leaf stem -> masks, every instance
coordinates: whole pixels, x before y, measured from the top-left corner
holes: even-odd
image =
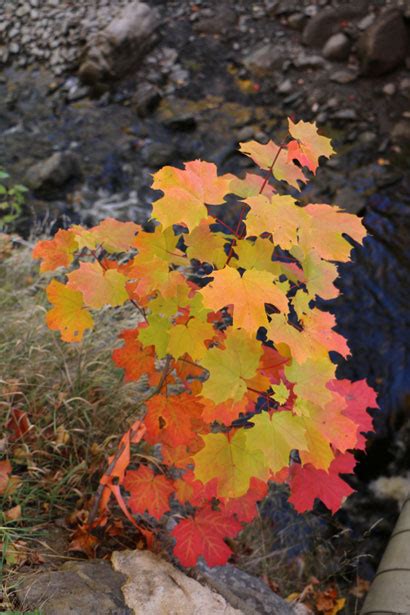
[[[288,136],[286,136],[282,141],[280,144],[275,156],[269,169],[264,180],[260,189],[259,194],[263,194],[262,193],[266,186],[271,175],[272,175],[274,166],[281,152],[285,146]]]

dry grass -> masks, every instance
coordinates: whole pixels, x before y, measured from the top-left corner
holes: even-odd
[[[18,244],[12,251],[2,243],[0,238],[0,459],[9,459],[20,484],[13,494],[0,497],[0,566],[7,572],[13,559],[11,545],[31,540],[52,521],[64,519],[70,512],[84,508],[95,492],[100,476],[106,465],[106,459],[115,447],[119,437],[128,427],[130,419],[135,418],[137,400],[142,388],[134,383],[126,384],[122,383],[122,372],[113,366],[111,355],[119,331],[134,324],[135,316],[130,309],[102,312],[97,319],[97,330],[90,334],[79,344],[64,344],[56,333],[49,331],[44,320],[47,304],[44,289],[48,282],[47,276],[39,276],[37,266],[31,261],[31,246]],[[16,408],[27,414],[31,427],[22,437],[13,438],[13,430],[6,426]],[[21,506],[21,517],[15,521],[7,520],[5,511],[17,505]]]

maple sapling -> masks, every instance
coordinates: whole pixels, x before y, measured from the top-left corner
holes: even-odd
[[[113,359],[128,381],[147,376],[150,388],[142,403],[145,412],[124,436],[103,477],[90,523],[104,523],[111,494],[115,497],[128,519],[139,527],[150,546],[160,521],[173,514],[178,521],[171,533],[175,540],[174,554],[184,566],[193,566],[201,555],[211,565],[223,565],[232,553],[224,538],[233,537],[257,515],[257,503],[267,495],[269,481],[289,484],[291,502],[299,512],[311,508],[318,497],[334,513],[353,490],[339,475],[352,473],[355,465],[353,450],[366,448],[364,434],[372,430],[372,420],[366,408],[376,406],[376,394],[364,381],[337,380],[336,367],[329,353],[349,356],[347,341],[335,331],[336,317],[317,308],[316,300],[336,298],[337,262],[349,261],[353,241],[361,243],[367,231],[358,217],[326,204],[301,204],[301,188],[317,170],[319,158],[334,155],[330,140],[318,134],[315,124],[289,121],[289,137],[280,144],[240,143],[240,148],[265,174],[248,173],[243,180],[231,174],[218,175],[215,164],[197,160],[186,163],[183,169],[166,166],[154,174],[153,188],[163,193],[153,204],[154,231],[149,233],[137,224],[108,219],[89,230],[77,225],[58,231],[53,239],[38,242],[32,255],[42,260],[40,270],[64,272],[64,282],[51,280],[46,293],[52,306],[47,315],[47,325],[68,342],[80,342],[86,331],[94,327],[93,311],[106,306],[118,307],[129,301],[137,308],[135,326],[120,333],[121,345],[113,351]],[[150,458],[131,459],[131,445],[143,442],[155,447]],[[218,213],[224,208],[232,213],[229,217]],[[236,225],[226,222],[236,215]]]

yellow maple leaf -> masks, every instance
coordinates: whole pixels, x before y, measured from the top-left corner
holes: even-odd
[[[85,330],[93,327],[94,323],[92,316],[85,308],[82,293],[72,289],[61,283],[53,279],[47,287],[47,295],[50,302],[54,307],[48,311],[46,318],[48,327],[53,330],[60,331],[62,340],[69,342],[76,342],[81,341]]]
[[[301,169],[290,161],[288,161],[288,155],[286,147],[281,149],[271,140],[266,144],[262,144],[255,141],[244,142],[240,143],[240,151],[251,158],[260,168],[268,170],[271,168],[273,162],[276,161],[271,172],[277,180],[284,180],[295,188],[299,189],[298,181],[305,182],[307,181]]]
[[[288,120],[290,134],[295,140],[288,144],[289,160],[295,159],[299,161],[302,166],[307,166],[311,171],[315,173],[319,163],[319,158],[323,156],[328,158],[335,153],[329,138],[319,135],[315,122],[307,122],[301,121],[294,123],[290,117]]]
[[[303,423],[300,417],[294,415],[289,411],[274,412],[271,417],[266,411],[254,416],[252,420],[254,427],[247,431],[247,440],[250,447],[261,451],[264,457],[266,464],[271,472],[275,473],[288,466],[290,454],[291,450],[295,449],[300,450],[307,449],[307,445]]]
[[[218,176],[215,164],[198,160],[185,163],[185,169],[180,169],[169,166],[164,167],[155,173],[152,188],[162,191],[165,195],[153,203],[152,216],[160,222],[164,228],[177,224],[185,225],[190,229],[195,228],[200,222],[208,217],[207,205],[215,205],[223,203],[225,195],[229,192],[232,175]]]
[[[220,403],[229,399],[240,401],[247,392],[247,385],[245,380],[253,378],[256,374],[262,352],[261,343],[247,335],[245,331],[229,329],[224,343],[226,349],[214,348],[209,349],[200,364],[209,371],[209,378],[204,384],[201,394],[215,403]]]
[[[268,322],[264,305],[270,303],[282,311],[288,311],[288,300],[281,283],[274,283],[275,279],[273,275],[266,271],[248,270],[241,276],[237,270],[231,267],[225,267],[224,269],[213,272],[213,280],[205,287],[199,291],[203,298],[205,306],[215,311],[232,304],[234,308],[233,318],[235,326],[240,327],[251,333],[255,332],[260,326],[266,326]]]
[[[269,198],[264,195],[260,195],[247,198],[246,202],[251,208],[246,217],[247,236],[260,235],[267,232],[271,233],[274,243],[287,250],[298,243],[298,230],[302,226],[309,220],[309,216],[305,213],[304,208],[296,205],[296,201],[291,196],[275,194]]]
[[[205,341],[213,338],[215,334],[215,330],[211,324],[206,322],[202,322],[197,319],[190,319],[186,325],[174,325],[169,332],[168,353],[177,359],[187,353],[191,356],[194,361],[202,359],[207,352]]]
[[[216,477],[218,481],[218,496],[232,498],[239,497],[247,493],[251,477],[266,478],[267,472],[262,453],[249,446],[247,439],[247,433],[243,430],[238,430],[235,434],[212,433],[202,437],[205,446],[193,457],[195,466],[195,478],[205,484]]]

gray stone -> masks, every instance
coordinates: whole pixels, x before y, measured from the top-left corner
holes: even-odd
[[[12,54],[18,54],[20,49],[20,47],[18,43],[17,43],[14,42],[9,45],[9,52]]]
[[[339,206],[345,211],[353,214],[357,214],[364,209],[365,205],[365,199],[361,196],[357,190],[348,185],[347,185],[337,191],[334,200],[335,204]]]
[[[295,615],[295,610],[292,605],[286,602],[271,590],[262,580],[243,571],[230,564],[211,568],[202,562],[198,562],[197,568],[208,584],[227,599],[231,604],[235,604],[235,599],[242,612],[251,615]]]
[[[340,30],[340,22],[351,19],[361,14],[364,9],[364,5],[359,0],[351,4],[343,4],[337,8],[325,8],[317,12],[308,22],[303,32],[302,40],[304,44],[312,47],[321,48],[331,36]]]
[[[279,68],[284,58],[279,54],[277,45],[272,43],[267,43],[262,46],[260,46],[253,50],[243,59],[243,63],[247,69],[259,73],[263,73],[274,68]]]
[[[30,6],[27,4],[22,4],[16,11],[16,16],[20,18],[24,17],[26,15],[30,12]]]
[[[136,68],[142,58],[153,44],[155,37],[155,33],[160,24],[158,12],[139,0],[135,0],[126,6],[117,17],[112,20],[106,28],[92,37],[87,46],[84,61],[80,67],[79,72],[80,77],[85,83],[93,85],[109,80],[118,79]]]
[[[142,157],[146,165],[152,168],[157,169],[165,165],[170,164],[175,160],[176,154],[176,150],[172,143],[167,143],[153,142],[144,146],[141,151]]]
[[[291,29],[299,31],[303,30],[304,27],[306,23],[307,19],[306,15],[300,12],[295,12],[297,13],[292,13],[287,19],[287,24]]]
[[[370,131],[366,131],[359,135],[359,142],[365,145],[369,145],[373,144],[377,141],[378,137],[376,133]]]
[[[350,121],[358,120],[357,119],[357,114],[355,110],[356,109],[342,109],[332,114],[332,117],[335,119]]]
[[[71,179],[81,177],[81,167],[79,157],[72,152],[57,152],[45,160],[35,164],[29,168],[24,179],[24,183],[31,189],[35,191],[44,191],[62,187]]]
[[[392,140],[396,145],[405,146],[407,149],[410,145],[410,119],[403,119],[398,122],[393,128],[391,135]]]
[[[293,87],[292,81],[290,79],[286,79],[286,80],[280,83],[277,89],[278,93],[285,95],[289,94],[292,91]]]
[[[169,563],[148,551],[134,551],[113,552],[112,562],[115,569],[127,577],[127,581],[122,587],[126,603],[134,614],[149,615],[243,615],[243,611],[229,605],[224,598],[183,573]],[[90,613],[97,612],[91,609]],[[100,610],[98,606],[98,614]]]
[[[121,591],[121,586],[126,578],[120,573],[113,570],[109,562],[100,560],[93,561],[73,562],[66,562],[60,570],[33,574],[20,577],[20,582],[16,592],[20,603],[25,608],[33,611],[37,608],[41,608],[42,615],[89,615],[98,611],[98,615],[132,615],[133,611],[125,604],[124,597]]]
[[[155,85],[148,83],[141,83],[138,87],[132,98],[132,105],[140,117],[144,117],[150,114],[157,106],[161,98],[160,91]]]
[[[253,127],[251,126],[245,126],[239,130],[237,134],[237,138],[238,142],[246,141],[251,139],[254,137],[255,131]]]
[[[393,96],[396,92],[396,85],[393,83],[389,83],[383,86],[383,93],[388,96]]]
[[[406,25],[400,11],[392,9],[382,13],[377,19],[361,36],[358,43],[358,52],[361,64],[363,74],[373,76],[378,76],[392,71],[405,61],[409,45],[409,39]]]
[[[375,17],[376,17],[374,13],[369,13],[369,14],[359,21],[357,25],[358,29],[363,31],[370,27],[373,23],[375,21]]]
[[[351,42],[349,38],[344,33],[340,32],[335,34],[330,37],[324,46],[322,52],[325,58],[330,59],[328,60],[342,61],[348,58],[350,52],[351,46]]]
[[[304,69],[309,68],[316,69],[323,68],[327,65],[325,61],[320,55],[307,55],[303,52],[294,60],[294,64],[296,68]]]
[[[215,6],[215,9],[203,9],[199,15],[194,13],[193,15],[198,15],[198,18],[192,28],[197,32],[208,34],[219,34],[232,29],[235,27],[237,20],[236,12],[228,5],[224,3]]]
[[[350,69],[343,69],[335,72],[330,75],[330,80],[336,83],[342,84],[346,84],[355,81],[358,77],[358,72]]]
[[[399,85],[400,93],[407,97],[410,97],[410,78],[407,77],[401,80]]]

